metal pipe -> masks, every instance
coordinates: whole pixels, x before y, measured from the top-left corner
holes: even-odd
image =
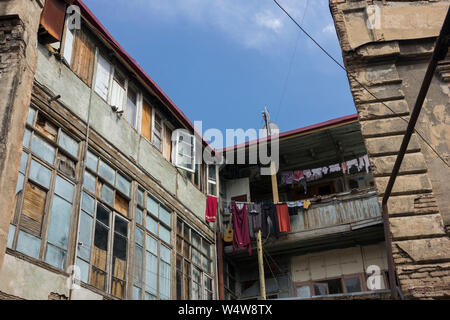
[[[409,143],[413,133],[425,99],[437,66],[439,61],[445,59],[449,46],[450,24],[450,8],[449,8],[442,28],[438,38],[437,39],[434,51],[429,64],[413,110],[396,160],[382,200],[382,206],[384,225],[385,239],[388,258],[389,279],[391,291],[391,297],[396,300],[398,296],[393,263],[392,248],[392,236],[390,231],[388,207],[387,204],[397,177]]]

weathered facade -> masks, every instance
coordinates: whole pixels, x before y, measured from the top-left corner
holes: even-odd
[[[342,49],[351,89],[361,124],[361,129],[367,148],[379,197],[383,196],[390,175],[409,119],[409,115],[415,103],[429,60],[449,6],[450,1],[360,1],[330,0],[330,7]],[[450,152],[449,63],[448,59],[441,62],[433,79],[414,133],[388,203],[390,224],[393,242],[392,246],[395,269],[401,290],[406,298],[448,298],[450,291],[450,241],[448,231],[450,223],[450,197],[447,183],[450,177],[450,169],[424,141],[421,136],[437,151],[448,164]],[[370,92],[363,88],[360,84],[364,85]]]
[[[387,262],[383,233],[383,222],[371,171],[363,165],[366,151],[356,114],[280,134],[279,144],[280,168],[277,176],[278,190],[280,202],[294,206],[289,216],[290,229],[277,236],[275,231],[263,236],[263,259],[267,299],[384,299],[388,297]],[[261,163],[250,164],[223,164],[220,171],[221,229],[223,234],[233,218],[229,209],[230,203],[273,203],[271,177],[259,174]],[[230,243],[224,243],[224,270],[223,275],[224,299],[261,299],[255,236],[251,236],[252,256],[244,248],[234,251]],[[244,154],[249,162],[251,151],[264,145],[263,141],[253,141],[244,146],[237,146],[224,150],[225,158],[234,157],[231,151]],[[318,177],[309,179],[305,184],[283,180],[289,171],[315,172],[318,167],[320,172]],[[379,285],[372,285],[371,280],[374,272]],[[297,205],[298,200],[303,204]]]
[[[66,10],[68,3],[61,0],[47,0],[45,4],[38,1],[2,1],[0,8],[1,99],[2,135],[0,202],[3,209],[0,218],[0,243],[4,262],[0,272],[0,299],[212,299],[216,296],[215,247],[215,225],[205,221],[206,196],[218,194],[216,166],[178,161],[195,142],[193,125],[180,110],[112,37],[81,1],[70,1],[79,11]],[[178,136],[172,141],[172,133],[178,129],[184,129],[182,147]],[[78,288],[70,285],[74,271],[80,280]],[[81,22],[71,27],[73,16]],[[208,148],[207,144],[200,142],[198,148]]]

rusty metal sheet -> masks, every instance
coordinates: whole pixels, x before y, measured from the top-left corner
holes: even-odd
[[[64,23],[66,5],[65,1],[61,0],[46,0],[42,13],[40,23],[43,27],[49,34],[52,37],[57,41],[61,41]]]

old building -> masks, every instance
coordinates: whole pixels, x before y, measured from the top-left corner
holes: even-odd
[[[330,7],[340,42],[352,92],[361,125],[361,129],[368,152],[379,196],[383,195],[415,102],[445,17],[450,1],[364,1],[330,0]],[[448,58],[440,61],[429,88],[421,113],[388,203],[393,256],[397,278],[404,296],[408,298],[448,298],[450,291],[450,241],[448,232],[450,221],[450,201],[448,183],[450,176],[449,164],[450,136]]]
[[[278,236],[275,232],[263,233],[263,259],[267,299],[298,299],[317,298],[349,299],[353,297],[384,299],[388,290],[386,255],[383,231],[383,224],[372,174],[369,167],[357,115],[352,115],[280,134],[279,141],[280,168],[277,177],[280,203],[291,205],[289,218],[290,228]],[[233,201],[239,205],[273,203],[271,177],[260,174],[260,163],[250,164],[223,164],[220,170],[221,227],[224,233],[230,222],[230,205]],[[255,236],[250,229],[252,244],[252,253],[250,257],[248,250],[239,249],[234,252],[231,243],[225,243],[223,251],[223,290],[225,299],[261,299]],[[244,152],[248,160],[251,149],[260,148],[265,142],[259,140],[223,150],[225,157],[231,156],[227,152]],[[379,283],[378,287],[368,284],[368,278],[374,269],[378,270],[376,276]]]
[[[2,1],[0,27],[2,111],[1,196],[1,237],[3,265],[0,272],[0,296],[11,299],[211,299],[215,296],[215,225],[205,221],[206,194],[217,195],[216,165],[195,164],[192,150],[196,146],[193,126],[183,113],[123,49],[81,1],[69,1],[77,7],[71,7],[63,0],[41,1]],[[68,286],[73,271],[81,281],[80,288]],[[198,148],[208,148],[207,143],[200,142]]]

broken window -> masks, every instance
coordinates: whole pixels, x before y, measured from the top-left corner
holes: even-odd
[[[133,293],[133,298],[139,300],[143,299],[150,300],[171,298],[171,249],[162,243],[170,244],[170,223],[171,213],[164,207],[146,191],[138,187],[138,201],[136,210],[140,216],[136,217],[135,248],[135,267]],[[145,216],[145,226],[141,218]]]
[[[50,0],[46,1],[41,15],[39,32],[39,36],[40,42],[44,44],[48,44],[56,42],[61,41],[65,15],[66,3],[62,0]]]
[[[154,117],[153,134],[152,141],[156,148],[161,151],[162,149],[162,138],[163,122],[161,117],[158,112],[155,111]]]
[[[177,225],[177,282],[176,286],[177,290],[177,299],[209,300],[213,298],[213,276],[211,243],[206,240],[197,232],[193,230],[182,220],[178,218]]]
[[[180,168],[192,173],[195,173],[195,139],[194,135],[189,134],[185,129],[179,129],[174,131],[172,135],[174,155],[173,155],[172,159],[175,165]]]
[[[68,241],[76,180],[75,176],[76,156],[69,160],[72,169],[70,174],[60,166],[65,153],[72,151],[78,153],[78,142],[70,137],[63,131],[50,122],[40,111],[30,108],[26,126],[26,135],[28,140],[23,150],[18,176],[18,182],[16,190],[16,205],[14,217],[10,228],[11,232],[8,236],[8,242],[9,248],[20,252],[36,259],[41,259],[47,263],[61,270],[65,270],[67,259]],[[58,154],[58,160],[54,166],[55,154]],[[64,150],[61,145],[65,146]]]

